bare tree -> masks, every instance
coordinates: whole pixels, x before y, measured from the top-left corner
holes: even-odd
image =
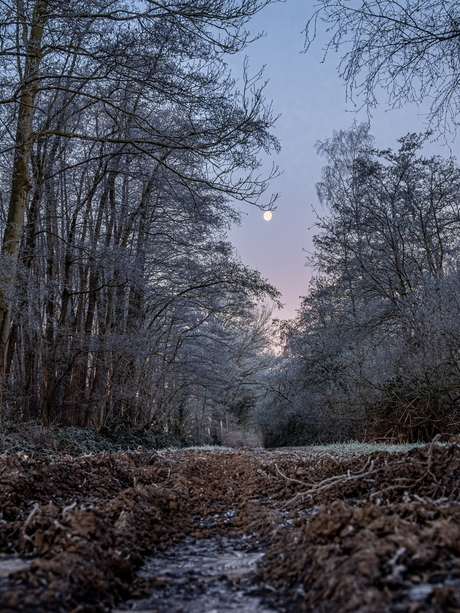
[[[458,50],[460,35],[460,12],[458,3],[452,0],[402,0],[361,0],[351,3],[341,0],[321,0],[307,26],[307,49],[315,37],[320,22],[326,23],[330,37],[326,47],[326,53],[343,48],[344,52],[339,68],[340,75],[345,79],[350,97],[354,99],[356,94],[362,94],[365,105],[376,106],[379,88],[386,90],[391,107],[400,107],[406,102],[430,101],[430,109],[427,121],[435,127],[456,132],[460,107],[460,60]]]
[[[328,159],[317,191],[324,208],[318,220],[319,231],[314,240],[315,250],[310,259],[317,272],[303,301],[297,318],[285,328],[286,348],[272,377],[262,407],[269,415],[276,406],[278,415],[264,422],[267,438],[274,444],[280,444],[279,435],[290,442],[355,438],[365,433],[366,427],[375,435],[401,438],[409,440],[429,439],[438,432],[458,432],[460,408],[458,391],[460,383],[458,258],[460,253],[460,169],[454,159],[420,156],[424,136],[410,135],[400,139],[399,151],[375,151],[368,126],[354,126],[351,130],[338,132],[318,145],[318,151]]]
[[[207,408],[236,395],[232,378],[238,371],[234,354],[235,339],[227,330],[239,331],[239,320],[251,311],[253,301],[277,293],[256,272],[246,269],[237,259],[225,236],[227,225],[237,217],[227,197],[202,181],[187,182],[179,172],[169,170],[145,154],[132,155],[116,144],[70,141],[54,135],[35,145],[32,172],[43,172],[39,195],[40,209],[35,213],[35,197],[31,197],[24,239],[13,303],[13,330],[8,357],[9,374],[6,400],[25,418],[41,419],[45,423],[99,426],[126,420],[139,424],[166,424],[179,434],[187,426],[193,405],[205,397]],[[176,171],[183,162],[186,172],[205,177],[202,165],[184,152],[175,156]],[[256,351],[245,345],[243,353]]]
[[[118,155],[147,159],[176,185],[192,193],[205,189],[255,203],[266,188],[268,182],[257,174],[259,150],[277,148],[276,140],[268,134],[272,116],[265,104],[260,86],[247,77],[242,92],[238,92],[223,63],[222,53],[240,51],[250,40],[244,23],[271,0],[199,0],[134,3],[85,0],[70,3],[59,0],[37,0],[33,2],[4,2],[0,10],[0,98],[2,155],[7,165],[4,181],[8,202],[4,224],[0,294],[0,390],[11,358],[8,344],[12,332],[11,317],[17,283],[20,248],[31,189],[34,193],[26,222],[30,246],[25,259],[34,257],[34,225],[44,204],[47,208],[48,263],[44,271],[50,281],[62,265],[63,283],[59,299],[52,283],[48,289],[46,324],[50,340],[55,321],[62,330],[71,313],[72,260],[76,249],[86,249],[88,225],[94,199],[101,197],[94,239],[114,201],[115,186],[110,187],[110,177],[119,182],[120,172],[104,162]],[[100,169],[87,194],[75,191],[64,178],[65,170],[93,159]],[[130,230],[117,228],[115,218],[106,226],[107,246],[130,247]],[[88,277],[91,287],[80,290],[92,294],[99,280],[93,271]],[[138,223],[143,205],[140,201],[138,214],[130,210],[126,223]],[[115,289],[123,280],[115,271],[109,283]],[[114,289],[107,305],[109,311],[120,297]],[[105,194],[99,194],[99,182],[106,182]],[[61,178],[61,183],[49,179],[54,172]],[[87,314],[86,329],[90,330],[91,314]],[[55,163],[57,152],[65,162]],[[63,204],[66,216],[56,212]],[[10,125],[17,124],[16,132],[11,134]],[[61,265],[59,254],[63,249],[65,254]],[[80,281],[88,274],[80,269]],[[68,226],[58,227],[58,218]]]

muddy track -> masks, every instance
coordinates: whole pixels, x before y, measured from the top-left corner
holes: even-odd
[[[223,584],[229,584],[228,598],[246,599],[247,611],[257,602],[261,611],[362,612],[460,612],[460,447],[431,445],[402,454],[375,453],[357,458],[340,458],[307,450],[248,450],[215,452],[202,450],[156,451],[31,459],[20,455],[0,456],[0,611],[76,611],[98,612],[131,608],[139,610],[142,602],[156,603],[150,609],[162,612],[166,594],[176,602],[181,589],[191,603],[198,598],[197,586],[205,584],[204,595],[222,599]],[[231,549],[237,542],[241,555],[261,554],[250,576],[241,577],[239,589],[226,571],[209,581],[172,571],[158,575],[164,556],[172,556],[182,569],[194,550],[221,538],[231,539]],[[232,610],[221,601],[215,611]]]
[[[125,611],[140,611],[152,613],[276,613],[280,608],[274,609],[264,603],[261,594],[261,588],[253,578],[264,555],[263,551],[248,551],[248,543],[241,537],[229,537],[215,536],[204,539],[185,538],[164,552],[157,552],[149,558],[138,573],[136,596],[123,604],[112,613],[125,613]]]

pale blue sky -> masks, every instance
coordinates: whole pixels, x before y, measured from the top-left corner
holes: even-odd
[[[265,31],[266,36],[252,44],[243,55],[228,58],[228,62],[235,75],[241,74],[244,55],[248,56],[252,74],[266,64],[265,75],[269,80],[266,90],[267,99],[272,100],[274,114],[281,114],[274,132],[281,142],[282,152],[266,163],[269,170],[272,161],[279,165],[284,174],[273,182],[273,191],[281,194],[271,221],[264,221],[261,211],[256,208],[244,207],[243,225],[230,231],[230,238],[239,252],[244,263],[257,270],[282,292],[286,307],[277,315],[282,318],[292,318],[300,303],[299,296],[307,293],[310,272],[305,266],[305,250],[311,249],[314,231],[315,215],[312,207],[317,205],[315,187],[325,160],[315,155],[314,142],[330,137],[333,131],[350,128],[355,116],[358,121],[367,121],[366,111],[354,112],[355,107],[345,99],[345,87],[336,70],[341,54],[332,54],[322,63],[325,36],[318,38],[307,53],[303,53],[304,36],[302,32],[315,4],[308,0],[289,0],[267,7],[251,21],[250,29],[253,33]],[[372,113],[371,128],[378,148],[397,147],[396,139],[410,132],[419,132],[425,129],[422,111],[413,105],[397,110],[388,111],[382,94],[380,107]],[[431,147],[447,156],[450,150],[434,143]],[[458,156],[459,146],[457,142],[452,145],[452,152]]]

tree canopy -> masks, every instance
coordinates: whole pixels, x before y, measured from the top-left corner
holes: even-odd
[[[308,259],[316,272],[296,318],[284,327],[285,349],[278,362],[277,372],[267,384],[267,395],[261,406],[261,422],[268,440],[275,444],[344,438],[349,440],[364,435],[411,440],[430,440],[437,433],[458,432],[460,369],[459,285],[460,225],[460,169],[454,158],[424,157],[420,151],[427,136],[410,134],[400,139],[398,151],[376,150],[368,125],[355,125],[351,130],[338,132],[316,146],[327,162],[317,189],[323,209],[318,218],[314,252]]]
[[[241,89],[237,87],[224,62],[224,53],[240,52],[251,39],[244,25],[268,1],[250,0],[123,1],[119,0],[4,2],[0,8],[0,223],[3,233],[0,287],[0,376],[7,406],[25,417],[49,423],[99,425],[126,417],[142,424],[185,418],[187,405],[208,409],[208,399],[239,396],[233,382],[197,356],[222,356],[238,370],[237,338],[244,336],[248,318],[257,317],[255,303],[268,295],[276,298],[278,291],[241,263],[226,239],[226,228],[239,218],[234,201],[258,204],[269,183],[259,172],[261,153],[275,151],[280,147],[270,131],[274,121],[258,77],[249,77],[246,69]]]

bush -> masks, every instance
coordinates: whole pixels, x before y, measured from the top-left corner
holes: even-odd
[[[194,443],[181,437],[174,437],[160,429],[142,429],[131,426],[114,429],[104,428],[99,431],[93,428],[63,427],[45,427],[34,422],[22,424],[7,422],[0,426],[0,453],[23,453],[32,457],[52,455],[58,453],[62,453],[74,456],[105,451],[113,452],[122,451],[136,451],[140,446],[150,449],[159,449],[169,447],[184,447]]]
[[[372,440],[379,439],[395,440],[399,442],[415,442],[430,441],[438,434],[455,435],[460,433],[460,419],[458,390],[460,389],[460,383],[436,383],[429,376],[422,378],[416,378],[406,379],[402,377],[396,377],[387,382],[384,386],[381,399],[369,408],[368,417],[369,425],[367,429],[367,438]]]

